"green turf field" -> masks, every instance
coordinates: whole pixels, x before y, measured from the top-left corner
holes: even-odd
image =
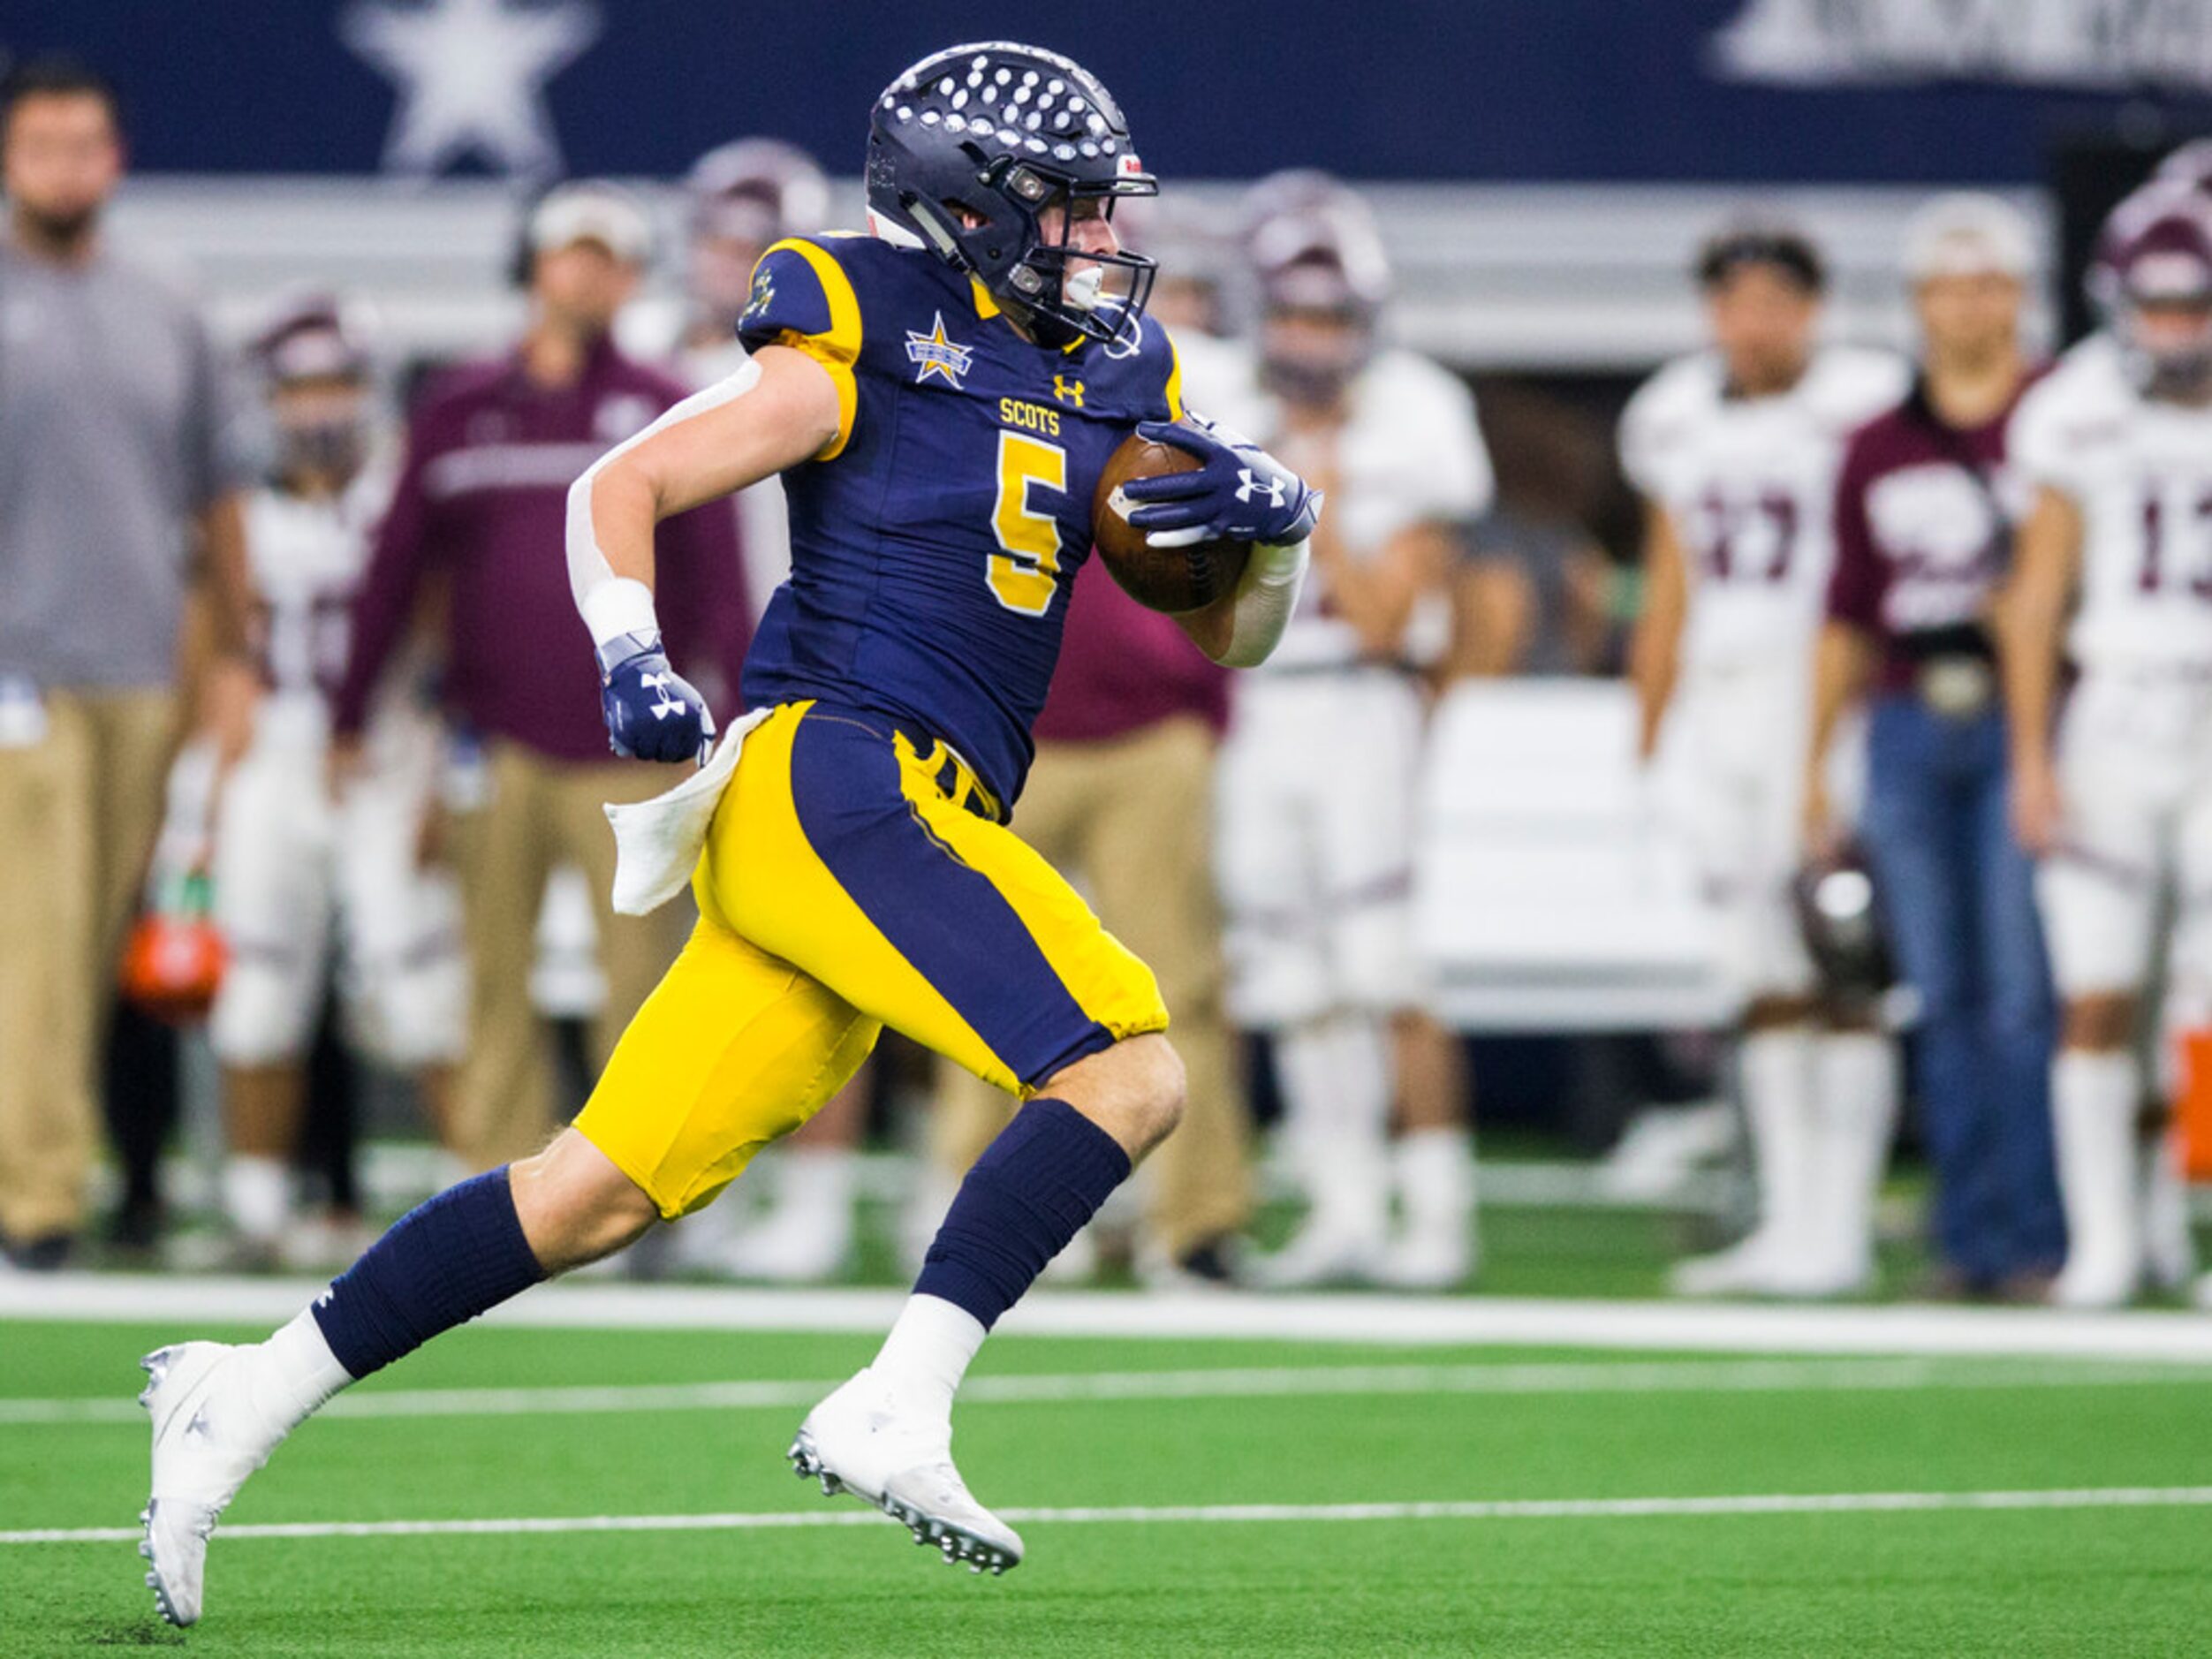
[[[212,1549],[207,1618],[183,1635],[155,1623],[132,1541],[14,1542],[24,1530],[129,1526],[144,1496],[145,1431],[127,1411],[137,1355],[170,1329],[0,1322],[0,1642],[7,1659],[159,1645],[212,1655],[2174,1655],[2212,1648],[2212,1370],[2052,1361],[1707,1357],[1006,1337],[986,1349],[958,1428],[963,1468],[985,1501],[1019,1511],[1090,1511],[1022,1521],[1031,1558],[1003,1580],[950,1571],[887,1521],[801,1486],[780,1458],[812,1385],[843,1376],[873,1347],[863,1337],[467,1329],[356,1391],[290,1443],[233,1507]],[[269,1537],[251,1529],[285,1523],[564,1520],[653,1517],[657,1529]],[[1900,1507],[1694,1511],[1685,1500],[1900,1495]],[[1968,1494],[2105,1494],[2102,1497],[1974,1499],[2003,1508],[1936,1508]],[[1256,1505],[1258,1518],[1160,1516],[1159,1509]],[[1407,1504],[1506,1505],[1422,1518]],[[697,1386],[745,1382],[705,1404]]]

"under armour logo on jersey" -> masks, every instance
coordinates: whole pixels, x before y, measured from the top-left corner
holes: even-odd
[[[1053,378],[1054,394],[1057,398],[1079,408],[1084,407],[1085,395],[1085,384],[1080,381],[1069,382],[1064,375],[1056,374]]]
[[[655,691],[658,700],[648,707],[656,720],[665,719],[670,714],[682,712],[686,706],[681,701],[670,698],[666,689],[675,677],[669,675],[647,673],[640,676],[640,686]]]
[[[973,348],[948,340],[941,312],[933,316],[933,330],[927,334],[913,330],[906,331],[906,355],[917,367],[916,383],[925,383],[935,374],[956,389],[962,388],[962,377],[969,371]]]
[[[1269,506],[1279,507],[1284,504],[1285,496],[1285,484],[1279,477],[1259,478],[1250,468],[1239,468],[1239,477],[1240,481],[1236,494],[1239,502],[1248,504],[1263,496]]]

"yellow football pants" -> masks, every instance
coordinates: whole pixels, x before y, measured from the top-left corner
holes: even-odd
[[[875,716],[802,703],[781,707],[752,732],[719,804],[693,885],[701,916],[686,947],[624,1034],[576,1127],[674,1218],[710,1201],[763,1146],[799,1127],[852,1076],[886,1024],[997,1086],[1027,1096],[1064,1066],[1130,1035],[1164,1029],[1169,1019],[1152,972],[1111,935],[1049,864],[1004,826],[967,768],[940,745],[927,754]]]

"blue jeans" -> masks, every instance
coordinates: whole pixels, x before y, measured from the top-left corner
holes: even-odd
[[[1880,883],[1884,915],[1902,973],[1920,995],[1920,1020],[1913,1034],[1925,1135],[1936,1175],[1934,1237],[1944,1261],[1971,1283],[1989,1286],[2016,1273],[2052,1270],[2063,1258],[2065,1236],[2057,1186],[2049,1100],[2049,1070],[2055,1037],[2054,996],[2034,896],[2032,862],[2016,844],[2009,822],[2005,723],[1997,710],[1962,721],[1933,713],[1916,697],[1897,693],[1877,699],[1870,714],[1868,798],[1861,833]]]

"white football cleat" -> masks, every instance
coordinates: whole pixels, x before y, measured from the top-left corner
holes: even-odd
[[[893,1390],[869,1369],[864,1369],[812,1409],[786,1454],[799,1477],[818,1481],[825,1496],[849,1492],[906,1526],[918,1545],[936,1545],[948,1564],[966,1564],[973,1572],[1004,1573],[1024,1558],[1020,1536],[973,1498],[951,1460],[950,1425],[903,1409]]]
[[[151,1485],[140,1552],[150,1564],[145,1578],[163,1617],[174,1626],[189,1626],[201,1616],[207,1545],[217,1519],[248,1476],[262,1466],[284,1436],[269,1432],[241,1387],[234,1358],[243,1351],[220,1343],[192,1342],[158,1349],[140,1361],[150,1379],[138,1398],[150,1414],[152,1431]]]

